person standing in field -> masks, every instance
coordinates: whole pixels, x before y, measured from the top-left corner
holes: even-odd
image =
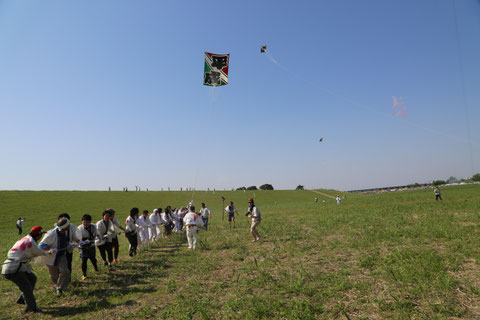
[[[228,221],[231,228],[232,220],[233,222],[233,226],[235,229],[235,212],[238,216],[238,212],[232,201],[230,201],[230,203],[224,210],[228,215]]]
[[[31,229],[29,234],[18,241],[14,245],[8,252],[7,259],[2,266],[2,273],[6,279],[16,284],[22,293],[16,302],[19,304],[25,304],[25,312],[41,312],[37,307],[35,298],[33,293],[37,279],[36,275],[33,272],[29,261],[35,257],[40,256],[45,256],[49,254],[47,251],[40,249],[37,243],[42,237],[45,232],[43,230],[41,226],[36,226]]]
[[[63,291],[67,291],[71,278],[71,273],[68,264],[66,253],[69,246],[75,246],[69,243],[67,236],[70,226],[70,222],[68,218],[62,217],[57,222],[54,229],[49,230],[41,241],[39,245],[40,248],[46,250],[51,250],[53,254],[45,257],[45,262],[49,271],[51,281],[55,284],[57,297],[61,297],[63,295]]]
[[[81,236],[79,233],[78,229],[75,224],[70,223],[68,230],[66,232],[66,236],[69,243],[77,243],[81,240]],[[68,267],[70,271],[70,273],[72,273],[72,269],[73,251],[75,247],[73,246],[68,246],[66,251],[66,255]],[[58,219],[65,218],[67,218],[70,222],[71,220],[70,215],[67,213],[63,213],[58,216]]]
[[[337,195],[336,198],[337,205],[340,205],[341,201],[341,199],[339,195]]]
[[[189,207],[189,211],[185,216],[183,219],[184,221],[184,225],[186,229],[186,233],[188,242],[188,248],[194,250],[196,249],[196,246],[198,238],[198,225],[203,226],[203,222],[201,220],[195,212],[195,208],[193,205]]]
[[[261,221],[261,216],[260,211],[256,205],[255,207],[254,200],[250,198],[249,200],[248,198],[248,206],[249,204],[248,210],[246,215],[252,220],[251,227],[250,231],[254,239],[252,242],[256,242],[256,241],[260,240],[260,235],[257,229],[257,228]]]
[[[103,213],[103,218],[96,223],[97,235],[95,242],[95,244],[99,250],[100,254],[105,266],[107,266],[109,270],[113,269],[112,263],[113,261],[112,238],[115,233],[115,229],[113,224],[111,220],[112,218],[110,212],[105,210]],[[108,255],[108,260],[106,259]]]
[[[211,216],[211,210],[207,207],[206,207],[205,203],[203,203],[201,204],[200,215],[201,216],[205,229],[208,230],[208,221]]]
[[[18,233],[20,236],[23,232],[22,225],[25,221],[25,219],[23,219],[20,217],[19,217],[16,223],[16,226],[18,230]]]
[[[127,217],[126,222],[125,234],[130,244],[129,247],[129,256],[132,257],[137,254],[136,253],[138,245],[138,236],[136,222],[138,218],[139,210],[138,208],[132,208],[130,211],[130,215]]]
[[[444,200],[442,199],[440,190],[438,186],[436,186],[435,190],[434,188],[434,192],[436,199],[437,202],[440,199],[442,201]]]
[[[80,256],[82,262],[81,266],[82,272],[82,280],[85,280],[87,277],[87,263],[89,259],[97,272],[98,270],[96,255],[95,239],[97,235],[96,225],[92,224],[91,225],[92,217],[87,214],[82,217],[82,224],[78,228],[81,235]]]
[[[118,262],[119,248],[119,242],[118,238],[119,232],[115,232],[113,236],[112,237],[112,246],[114,258],[113,263],[117,264]],[[125,232],[125,230],[118,221],[115,216],[115,210],[114,210],[110,208],[105,210],[111,212],[111,221],[115,228],[116,228],[120,229]]]

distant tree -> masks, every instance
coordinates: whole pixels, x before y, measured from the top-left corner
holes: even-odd
[[[240,191],[246,190],[246,187],[240,187],[235,190]]]
[[[274,190],[273,186],[270,184],[264,184],[259,187],[262,190]]]
[[[446,181],[440,180],[436,180],[432,182],[433,187],[434,186],[438,186],[441,185],[446,184]]]
[[[448,180],[447,179],[447,183],[454,183],[458,182],[458,179],[456,177],[450,176]]]
[[[480,173],[476,173],[478,174],[473,175],[471,179],[474,181],[479,182],[480,180]]]
[[[304,186],[302,185],[298,185],[296,188],[296,190],[304,190]]]
[[[249,186],[249,188],[248,186],[246,190],[257,190],[259,189],[255,186]]]
[[[417,182],[413,184],[413,187],[418,187],[421,185]]]

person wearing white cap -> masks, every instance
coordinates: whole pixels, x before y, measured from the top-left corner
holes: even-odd
[[[198,238],[198,226],[203,226],[203,222],[195,212],[194,213],[195,208],[194,206],[190,206],[189,211],[185,216],[183,219],[184,223],[184,227],[186,228],[186,233],[189,247],[187,248],[195,250]]]
[[[54,254],[45,257],[45,262],[48,268],[51,280],[55,284],[57,297],[61,297],[63,295],[63,291],[67,290],[71,279],[71,273],[68,267],[68,263],[66,255],[66,251],[69,246],[73,248],[76,244],[69,243],[66,234],[70,227],[70,220],[62,216],[57,222],[54,229],[49,230],[41,241],[39,247],[45,250],[51,250]]]
[[[160,208],[155,208],[152,214],[150,214],[149,219],[151,224],[149,230],[149,237],[150,241],[155,241],[160,237],[161,231],[160,224],[161,220],[160,212],[163,210]]]
[[[29,262],[33,258],[39,256],[44,256],[50,254],[47,251],[40,249],[37,243],[41,238],[45,232],[41,226],[36,226],[31,229],[29,234],[15,243],[8,253],[7,259],[2,266],[2,273],[6,279],[15,283],[21,291],[22,293],[17,300],[17,303],[26,305],[25,312],[37,312],[41,311],[37,307],[35,298],[33,293],[37,279]]]

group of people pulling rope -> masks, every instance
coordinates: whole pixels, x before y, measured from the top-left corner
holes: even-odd
[[[198,237],[198,228],[202,227],[208,230],[208,220],[212,214],[209,208],[203,202],[199,213],[196,213],[192,201],[188,206],[173,210],[169,205],[163,210],[159,208],[155,208],[152,213],[145,209],[140,217],[138,208],[132,208],[123,228],[115,216],[115,210],[107,209],[103,211],[101,220],[92,224],[92,216],[88,214],[83,215],[81,223],[78,227],[72,223],[68,213],[63,213],[59,215],[53,229],[46,231],[40,226],[34,226],[27,235],[15,243],[8,253],[7,259],[2,265],[2,273],[6,279],[15,283],[22,293],[16,302],[25,305],[25,312],[42,312],[37,307],[34,292],[37,279],[29,262],[33,260],[37,263],[46,265],[52,282],[55,287],[56,295],[59,299],[68,288],[71,280],[73,251],[77,247],[80,253],[82,276],[82,280],[87,279],[87,264],[89,259],[96,272],[98,268],[96,256],[97,247],[104,265],[110,271],[114,269],[112,265],[118,263],[119,245],[118,236],[123,230],[129,242],[129,257],[135,256],[138,250],[149,248],[151,242],[157,241],[173,232],[185,231],[188,243],[188,248],[192,250],[196,249]],[[255,243],[261,237],[256,229],[261,220],[259,209],[254,204],[253,199],[248,199],[249,206],[246,216],[252,219],[251,230]],[[232,208],[226,207],[225,211],[230,214]]]

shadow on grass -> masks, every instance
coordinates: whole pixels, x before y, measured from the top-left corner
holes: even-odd
[[[42,308],[42,312],[54,316],[66,316],[92,312],[93,311],[102,309],[102,310],[115,308],[119,306],[132,306],[138,304],[135,300],[128,300],[122,303],[114,304],[107,301],[105,297],[102,299],[88,302],[87,304],[80,306],[73,306],[51,307],[46,307]]]
[[[133,300],[129,299],[118,303],[112,303],[107,300],[112,297],[118,298],[124,295],[139,293],[152,293],[158,289],[151,283],[154,279],[165,275],[164,270],[170,268],[168,261],[170,256],[182,254],[178,252],[185,242],[182,237],[173,237],[160,244],[153,244],[150,249],[139,253],[137,256],[129,260],[123,261],[116,265],[114,271],[104,273],[101,278],[95,279],[95,282],[86,282],[72,281],[72,288],[69,293],[70,296],[84,297],[89,300],[85,304],[68,306],[48,307],[42,308],[45,313],[55,317],[60,316],[70,316],[92,312],[92,310],[111,309],[121,306],[130,306],[138,304]],[[89,288],[96,284],[102,287]]]

